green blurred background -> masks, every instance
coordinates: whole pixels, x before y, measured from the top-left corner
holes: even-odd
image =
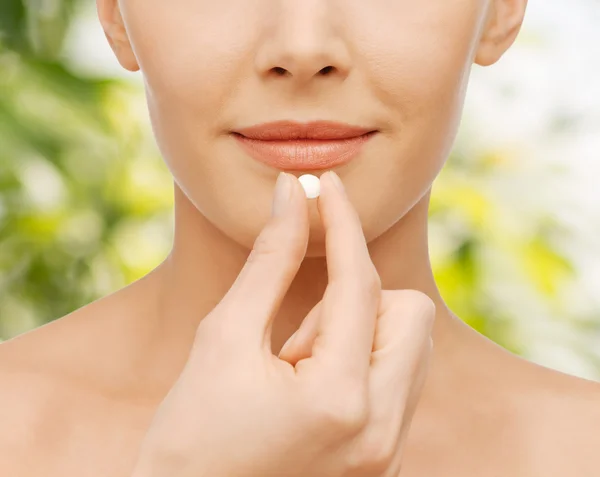
[[[434,186],[430,217],[430,250],[436,278],[449,307],[472,326],[505,347],[536,362],[583,377],[600,380],[600,244],[600,195],[592,181],[600,171],[600,86],[600,64],[588,58],[600,48],[600,33],[596,33],[600,12],[598,2],[531,1],[527,20],[517,44],[498,64],[488,68],[474,67],[463,120],[453,154]],[[5,340],[60,317],[139,278],[161,262],[170,249],[172,234],[172,182],[152,137],[140,74],[121,71],[100,29],[93,0],[0,0],[0,340]]]

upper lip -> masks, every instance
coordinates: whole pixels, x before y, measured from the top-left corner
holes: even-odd
[[[362,127],[338,122],[322,120],[304,123],[286,120],[281,120],[257,125],[245,128],[234,130],[233,132],[244,136],[251,139],[268,141],[279,140],[311,139],[326,140],[335,140],[346,139],[361,136],[374,131],[376,129]]]

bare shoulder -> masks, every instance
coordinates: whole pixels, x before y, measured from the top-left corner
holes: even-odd
[[[98,315],[100,301],[83,307],[63,317],[17,336],[0,344],[0,376],[14,384],[22,379],[30,383],[34,381],[46,381],[52,377],[56,377],[62,373],[69,373],[69,369],[77,368],[78,364],[85,354],[83,351],[90,346],[90,339],[93,333],[94,321],[94,315]],[[0,398],[10,390],[7,386],[3,386]]]
[[[152,295],[154,283],[148,274],[137,281],[49,323],[0,344],[0,424],[23,410],[32,418],[40,413],[54,412],[54,407],[67,404],[77,396],[87,395],[113,401],[125,401],[140,382],[140,368],[135,366],[137,362],[145,365],[144,348],[139,344],[151,341],[152,336],[143,333],[151,326],[141,327],[152,313],[154,304],[147,297]],[[4,426],[0,425],[0,441],[2,437]]]
[[[0,344],[0,475],[41,476],[75,475],[74,469],[88,469],[87,475],[127,475],[141,437],[149,422],[156,400],[145,395],[145,388],[141,385],[143,373],[131,364],[141,361],[129,341],[123,339],[122,335],[138,332],[135,320],[130,319],[131,308],[115,298],[99,300],[55,321]]]
[[[106,348],[107,334],[112,331],[105,316],[113,305],[113,295],[89,304],[63,317],[17,336],[0,344],[0,449],[5,450],[17,442],[33,442],[47,426],[46,420],[69,404],[69,396],[74,395],[74,391],[82,392],[93,389],[97,384],[105,368],[101,351]]]
[[[0,344],[0,475],[62,475],[58,472],[41,471],[40,465],[57,469],[76,461],[84,442],[89,442],[89,448],[107,449],[95,441],[109,440],[115,437],[107,429],[111,425],[116,429],[129,415],[137,416],[127,400],[129,388],[124,384],[134,381],[123,370],[129,371],[127,360],[132,354],[119,335],[134,327],[125,316],[129,309],[123,305],[122,295],[113,294],[83,307],[59,319]],[[91,458],[91,451],[86,458]]]
[[[60,318],[0,344],[0,376],[11,376],[11,380],[24,380],[28,383],[39,380],[48,384],[68,381],[81,387],[92,386],[94,381],[105,380],[107,385],[111,384],[111,371],[122,368],[123,361],[132,354],[129,344],[124,338],[140,333],[139,326],[140,320],[147,316],[150,308],[143,286],[149,281],[144,277],[138,281],[84,306]],[[0,387],[0,400],[4,393]]]
[[[600,382],[582,378],[533,364],[530,369],[530,380],[527,387],[542,409],[550,408],[554,410],[557,418],[567,418],[571,420],[579,418],[593,421],[600,418]]]
[[[50,337],[55,334],[51,323],[0,344],[0,468],[21,475],[31,475],[23,469],[32,455],[37,457],[39,449],[45,448],[43,442],[50,434],[51,421],[48,417],[55,414],[61,404],[59,391],[61,383],[55,372],[56,365],[52,357]]]
[[[53,408],[60,400],[61,392],[70,376],[76,374],[81,358],[74,344],[78,340],[85,340],[85,333],[82,328],[81,318],[85,315],[85,311],[79,311],[59,319],[13,338],[0,344],[0,423],[0,449],[9,444],[8,439],[14,443],[20,437],[33,439],[32,430],[37,429],[36,423],[46,411]]]
[[[527,390],[524,394],[524,418],[532,424],[522,429],[528,434],[532,452],[538,468],[543,468],[544,475],[551,476],[576,475],[580,477],[597,476],[600,463],[600,383],[570,375],[533,364],[530,368],[530,382],[525,386]]]

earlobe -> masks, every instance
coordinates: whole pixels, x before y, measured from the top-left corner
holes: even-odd
[[[96,0],[98,16],[106,37],[120,64],[127,70],[134,72],[140,69],[134,53],[125,27],[117,0]]]
[[[514,42],[521,28],[527,4],[527,0],[492,0],[490,4],[474,61],[477,65],[488,66],[496,63]]]

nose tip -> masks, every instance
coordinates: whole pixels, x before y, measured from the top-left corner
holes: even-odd
[[[266,75],[277,78],[287,78],[295,83],[302,84],[309,82],[314,78],[333,77],[343,77],[347,75],[349,70],[348,62],[345,58],[343,53],[338,53],[331,51],[331,45],[324,45],[319,47],[319,51],[308,51],[302,48],[291,48],[286,51],[279,50],[272,58],[270,65],[261,68]]]
[[[343,30],[340,25],[339,15],[332,9],[330,4],[321,0],[307,0],[303,2],[287,4],[273,16],[267,28],[271,31],[265,33],[256,58],[256,66],[263,76],[273,78],[285,78],[289,83],[303,84],[316,78],[329,77],[343,77],[348,74],[350,67],[350,52],[340,34]]]

